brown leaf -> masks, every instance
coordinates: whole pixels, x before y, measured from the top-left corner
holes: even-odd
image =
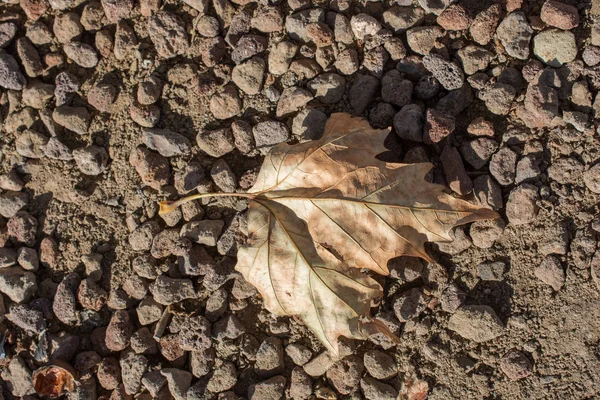
[[[381,332],[396,340],[382,322],[370,318],[370,308],[383,294],[380,284],[359,270],[365,268],[387,276],[387,261],[398,256],[415,256],[431,260],[424,248],[425,241],[451,241],[450,231],[455,226],[482,219],[496,218],[497,214],[446,194],[443,186],[426,182],[424,178],[432,164],[394,164],[378,160],[375,156],[387,150],[382,146],[389,130],[373,130],[366,121],[346,114],[333,114],[327,123],[324,135],[320,140],[293,145],[281,144],[274,147],[266,156],[255,185],[244,196],[250,198],[248,217],[249,244],[239,250],[236,269],[263,294],[266,309],[277,315],[298,315],[332,353],[338,354],[337,337],[342,336],[363,340],[373,333]],[[161,203],[161,213],[169,212],[183,201]]]
[[[72,392],[75,388],[75,373],[71,366],[63,362],[55,361],[53,364],[42,367],[34,371],[32,378],[33,385],[37,393],[42,396],[57,397],[67,392]]]

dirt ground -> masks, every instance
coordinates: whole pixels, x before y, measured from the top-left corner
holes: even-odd
[[[600,253],[596,254],[600,225],[598,201],[600,185],[598,125],[600,74],[600,3],[569,1],[553,8],[541,1],[429,1],[368,2],[305,0],[272,1],[220,0],[153,1],[3,0],[0,4],[0,228],[0,331],[5,332],[1,378],[3,398],[41,399],[32,386],[32,371],[59,358],[74,367],[79,385],[68,399],[394,399],[419,399],[418,388],[430,399],[589,399],[600,397]],[[391,276],[377,278],[385,289],[381,305],[372,311],[401,338],[397,345],[376,336],[366,341],[344,341],[342,359],[332,360],[322,353],[323,346],[297,318],[275,317],[262,307],[262,300],[234,269],[237,248],[246,241],[245,200],[204,200],[182,212],[160,218],[156,202],[198,192],[245,191],[251,186],[267,149],[278,142],[294,143],[317,138],[327,117],[337,111],[365,117],[376,127],[390,127],[389,162],[431,161],[435,166],[431,180],[448,185],[454,194],[499,211],[502,220],[457,228],[455,242],[427,247],[437,263],[408,259],[390,261]],[[224,221],[216,231],[207,228],[181,252],[166,232],[177,232],[189,221]],[[194,316],[203,316],[196,345],[186,345],[181,339]],[[152,77],[162,83],[150,101],[141,96],[139,86]],[[158,127],[180,135],[151,142],[143,130]],[[48,149],[51,137],[68,154],[62,159]],[[159,317],[167,308],[175,316],[161,332]],[[92,54],[66,49],[72,42],[88,44]],[[80,83],[75,89],[61,82],[65,72]],[[306,89],[303,98],[289,96],[289,87]],[[23,247],[33,249],[33,263],[22,259]],[[499,14],[487,20],[479,16],[495,6]],[[475,45],[479,53],[468,57],[460,50]],[[508,26],[507,17],[518,14],[525,18]],[[267,120],[283,124],[258,129]],[[164,234],[164,249],[152,240]],[[25,201],[14,200],[18,192],[27,194]],[[277,44],[290,43],[289,55]],[[207,130],[210,141],[196,138]],[[541,37],[545,31],[564,36]],[[108,47],[99,36],[115,41]],[[162,277],[176,283],[160,285]],[[100,261],[97,269],[87,255]],[[213,131],[228,128],[223,137]]]

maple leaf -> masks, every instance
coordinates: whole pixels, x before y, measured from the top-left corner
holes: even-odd
[[[248,228],[249,240],[247,245],[240,248],[236,268],[262,295],[266,308],[276,315],[298,315],[334,355],[338,354],[338,336],[365,340],[370,334],[379,332],[397,340],[382,322],[370,317],[370,309],[383,294],[381,286],[360,269],[366,269],[385,275],[389,274],[387,263],[392,258],[400,256],[415,256],[431,261],[424,247],[426,242],[450,241],[452,227],[478,220],[498,218],[492,210],[479,207],[445,193],[443,186],[427,182],[425,176],[433,166],[429,163],[409,164],[388,163],[375,158],[386,150],[383,144],[390,129],[375,130],[363,119],[341,113],[330,116],[321,139],[295,145],[281,144],[274,147],[266,156],[254,186],[247,193],[219,194],[249,197]],[[160,213],[169,212],[186,201],[216,194],[199,194],[173,202],[161,202]]]

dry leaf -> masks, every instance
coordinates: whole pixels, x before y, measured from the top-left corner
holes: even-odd
[[[71,366],[61,361],[55,361],[53,364],[42,367],[34,371],[32,378],[33,385],[37,393],[42,396],[57,397],[65,393],[75,391],[75,373]]]
[[[450,231],[455,226],[478,220],[496,218],[497,214],[446,194],[443,186],[425,182],[424,177],[432,167],[430,163],[414,164],[395,164],[378,160],[375,156],[386,151],[383,143],[390,130],[374,130],[364,120],[345,114],[333,114],[327,123],[323,137],[319,140],[295,145],[281,144],[274,147],[266,156],[255,185],[245,194],[231,194],[250,198],[248,217],[249,244],[239,250],[236,269],[263,294],[266,309],[277,315],[298,315],[332,353],[338,354],[337,337],[364,339],[374,333],[381,332],[396,340],[382,322],[370,318],[370,308],[382,295],[382,288],[375,280],[360,271],[364,268],[387,276],[387,261],[398,256],[416,256],[430,260],[424,248],[425,242],[451,241]],[[196,195],[179,201],[161,203],[161,213],[166,213],[186,201],[210,195]]]

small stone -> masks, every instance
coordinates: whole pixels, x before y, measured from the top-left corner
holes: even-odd
[[[564,283],[565,279],[565,273],[562,266],[560,261],[557,257],[550,255],[545,258],[539,266],[535,268],[534,273],[537,278],[544,283],[552,287],[555,291],[559,291],[562,287]]]
[[[552,165],[548,169],[548,174],[549,178],[561,184],[567,184],[571,183],[580,177],[583,172],[584,168],[583,164],[573,157],[565,158],[560,158],[552,163]]]
[[[505,186],[512,184],[515,178],[516,172],[517,154],[508,147],[501,147],[499,151],[491,157],[489,168],[491,175],[497,180],[500,185]]]
[[[69,13],[58,15],[54,19],[53,32],[60,43],[68,43],[72,41],[77,39],[83,32],[83,27],[80,22],[79,15],[75,13],[69,12]]]
[[[488,341],[502,335],[504,327],[495,312],[491,307],[483,305],[468,305],[460,308],[451,316],[448,322],[448,328],[466,339],[480,343]]]
[[[537,215],[538,209],[537,202],[539,198],[538,190],[535,186],[528,184],[522,184],[511,191],[506,206],[506,215],[510,223],[514,225],[519,225],[528,224],[534,221]]]
[[[394,377],[397,373],[397,366],[393,358],[381,351],[375,350],[365,352],[363,360],[368,373],[376,379],[386,380]]]
[[[221,120],[231,118],[239,114],[242,108],[242,103],[235,88],[231,86],[226,86],[221,93],[219,93],[213,96],[210,101],[210,109],[214,117]]]
[[[533,32],[527,21],[525,14],[521,11],[517,11],[507,15],[499,25],[496,31],[498,37],[500,41],[509,55],[518,59],[525,60],[529,57],[530,50],[529,45]]]
[[[120,381],[121,372],[119,362],[114,358],[110,357],[106,357],[98,364],[97,371],[97,377],[100,384],[104,389],[109,390],[114,390],[118,385]]]
[[[112,85],[104,83],[98,83],[92,87],[88,93],[88,103],[99,111],[104,112],[109,112],[110,108],[114,103],[116,99],[117,93],[117,89]]]
[[[108,326],[106,332],[106,347],[112,351],[120,351],[125,349],[129,344],[133,331],[133,326],[130,320],[129,315],[125,310],[119,310],[114,313]]]
[[[6,89],[13,90],[21,90],[25,87],[27,80],[20,70],[19,66],[15,59],[10,55],[1,50],[0,51],[0,86]]]
[[[35,393],[35,390],[32,385],[32,373],[20,356],[14,356],[7,364],[6,369],[3,370],[1,376],[12,395],[19,398]]]
[[[410,48],[415,52],[422,55],[427,55],[431,53],[433,49],[438,45],[438,40],[444,36],[443,30],[439,27],[435,26],[423,26],[409,29],[406,33],[407,41]]]
[[[419,0],[418,3],[428,14],[432,13],[436,15],[440,15],[452,2],[449,0],[433,1],[435,0]]]
[[[231,54],[231,58],[237,65],[243,61],[261,53],[265,51],[267,47],[267,40],[263,36],[255,35],[243,35],[237,43]]]
[[[474,169],[481,169],[487,162],[491,156],[495,153],[498,148],[498,144],[494,140],[486,138],[480,138],[467,142],[463,142],[460,148],[463,157]]]
[[[406,322],[419,316],[421,312],[423,312],[427,306],[427,297],[417,288],[413,288],[403,293],[395,299],[393,305],[394,313],[400,322]]]
[[[428,144],[433,144],[438,143],[441,141],[453,132],[455,128],[455,121],[453,117],[440,111],[431,108],[427,110],[425,120],[425,127],[423,141]]]
[[[500,363],[500,368],[509,379],[513,381],[525,378],[531,374],[532,365],[530,360],[521,352],[517,350],[512,349],[501,358]]]
[[[87,31],[95,31],[101,29],[105,23],[105,15],[104,10],[101,3],[96,1],[91,2],[86,4],[82,11],[81,16],[80,22]]]
[[[445,253],[453,255],[459,254],[464,251],[468,249],[472,244],[472,240],[466,235],[464,228],[456,228],[453,233],[453,237],[452,241],[447,243],[443,242],[437,244],[439,250]]]
[[[17,252],[17,262],[23,269],[31,271],[37,271],[39,266],[39,260],[38,255],[35,249],[30,248],[26,247],[20,247]],[[0,264],[4,267],[7,265],[4,261],[4,256],[2,256],[2,252],[0,252]]]
[[[47,137],[40,133],[32,130],[26,130],[17,137],[15,142],[15,146],[18,154],[24,157],[28,158],[37,159],[45,157],[44,149],[48,141]]]
[[[158,77],[152,75],[138,85],[137,92],[137,98],[138,102],[142,105],[148,105],[153,104],[160,99],[162,93],[163,83]]]
[[[460,4],[452,4],[445,9],[437,18],[437,23],[444,29],[450,31],[456,31],[465,30],[469,28],[471,21],[466,9]]]
[[[312,23],[307,25],[306,30],[308,38],[320,48],[332,45],[334,42],[334,32],[330,29],[328,25],[323,23]]]
[[[572,32],[564,31],[557,29],[548,29],[537,34],[533,39],[534,53],[541,61],[550,66],[556,68],[575,59],[577,55],[577,46],[575,36]]]
[[[573,29],[579,25],[579,17],[577,8],[554,0],[548,0],[543,4],[540,14],[542,21],[551,26],[562,29],[567,30]]]
[[[256,354],[256,358],[255,367],[256,371],[260,376],[269,377],[282,373],[285,367],[283,355],[283,348],[281,340],[275,337],[270,337],[261,343],[261,344]]]
[[[284,25],[284,17],[279,7],[273,6],[262,6],[255,10],[253,18],[251,20],[251,26],[261,32],[267,33],[278,32],[282,30]]]
[[[158,152],[165,157],[170,157],[188,154],[191,148],[191,144],[187,138],[179,133],[173,132],[167,129],[144,129],[142,132],[142,141],[147,147]]]
[[[442,152],[440,159],[442,163],[447,182],[452,190],[459,194],[464,195],[472,191],[473,185],[471,180],[466,172],[460,155],[457,149],[453,147],[447,146]]]
[[[288,69],[290,64],[298,49],[297,45],[291,42],[283,41],[276,44],[270,52],[268,58],[269,72],[275,75],[281,75],[285,73]]]
[[[335,363],[327,371],[327,378],[331,385],[340,393],[344,395],[347,395],[351,393],[359,383],[364,370],[364,366],[362,361],[358,356],[350,355]]]
[[[92,280],[88,278],[88,279],[82,281],[77,292],[77,297],[79,302],[84,308],[95,311],[100,311],[106,302],[108,297],[108,295],[104,289],[103,289],[97,284]]]
[[[29,106],[38,109],[44,109],[48,104],[53,95],[54,86],[50,84],[45,84],[37,80],[31,80],[24,89],[22,93],[22,98],[24,103]]]
[[[149,325],[159,320],[162,315],[163,311],[163,307],[158,303],[154,300],[152,296],[146,296],[138,305],[136,309],[137,314],[139,323],[144,326]]]
[[[173,368],[166,368],[161,370],[161,374],[166,377],[169,389],[171,394],[175,400],[187,400],[187,392],[191,384],[193,376],[190,372]]]
[[[257,383],[250,386],[248,390],[248,396],[249,400],[274,400],[281,399],[283,396],[286,384],[286,380],[283,376],[279,375],[262,382]]]
[[[103,147],[95,146],[89,146],[84,148],[74,150],[72,154],[77,166],[82,173],[86,175],[96,176],[97,175],[102,174],[106,167],[108,160],[108,155],[106,151]]]
[[[406,49],[401,39],[396,37],[393,37],[385,42],[384,47],[390,56],[391,60],[398,61],[403,59],[406,57],[407,53]]]
[[[48,10],[49,6],[48,1],[42,0],[23,0],[19,2],[13,0],[12,3],[19,4],[29,19],[34,21],[38,19]]]
[[[457,54],[463,66],[464,72],[470,76],[478,71],[484,71],[488,66],[494,54],[479,46],[469,45],[459,50]]]
[[[94,68],[98,63],[98,56],[96,52],[92,47],[87,44],[79,42],[71,42],[63,45],[63,50],[69,59],[70,59],[78,65],[84,68]]]
[[[305,89],[294,87],[289,87],[284,90],[280,97],[277,105],[276,116],[280,118],[287,116],[298,111],[314,98],[311,93]]]
[[[381,94],[384,101],[393,104],[397,106],[402,107],[410,103],[412,94],[413,86],[412,82],[402,78],[401,73],[397,70],[391,70],[382,77],[381,84]]]
[[[143,106],[134,102],[129,107],[129,113],[132,120],[141,126],[147,128],[151,128],[157,125],[160,119],[160,108],[154,104],[146,106]]]
[[[218,159],[212,165],[210,173],[214,183],[224,192],[228,192],[229,193],[234,192],[237,185],[237,179],[235,175],[226,161],[222,159]]]
[[[163,274],[161,274],[150,286],[150,291],[154,297],[155,301],[163,305],[168,305],[179,302],[186,299],[196,298],[196,295],[192,281],[188,279],[178,279],[170,278]]]
[[[307,363],[312,357],[312,352],[307,347],[297,343],[291,343],[285,347],[285,351],[288,357],[290,357],[295,365],[301,366]]]
[[[26,305],[18,304],[9,305],[9,312],[6,316],[6,319],[18,327],[26,331],[37,334],[46,328],[46,322],[44,318],[44,314],[40,311],[35,310]]]
[[[384,11],[382,17],[385,24],[393,29],[395,34],[399,34],[420,23],[426,15],[423,9],[419,7],[412,7],[411,3],[409,6],[402,6],[400,7],[395,5]]]
[[[313,392],[312,387],[312,380],[308,374],[300,367],[295,367],[292,371],[291,375],[290,392],[290,396],[295,400],[308,400]]]
[[[487,220],[477,221],[472,224],[470,228],[470,235],[475,246],[486,249],[492,247],[495,241],[499,239],[502,235],[505,227],[505,223],[502,219],[498,218],[493,220]]]
[[[360,380],[360,386],[364,395],[367,400],[394,400],[398,398],[398,393],[396,389],[392,386],[378,381],[378,380],[365,376]]]
[[[480,264],[477,269],[478,273],[478,277],[482,280],[487,281],[500,281],[504,280],[504,275],[506,270],[506,266],[504,262],[497,261],[499,262],[494,262],[484,263]]]
[[[258,94],[261,91],[263,83],[265,67],[265,63],[261,57],[253,57],[247,61],[239,64],[234,67],[232,73],[232,80],[241,90],[247,94],[252,95]]]
[[[189,45],[184,23],[179,17],[166,11],[159,11],[148,19],[147,27],[149,36],[154,44],[159,55],[165,58],[171,58],[184,53],[188,50]]]
[[[52,117],[55,123],[63,127],[80,135],[83,135],[87,133],[91,117],[91,116],[86,107],[79,107],[61,106],[55,108],[53,112]]]
[[[127,394],[132,395],[136,393],[140,390],[142,382],[142,377],[143,377],[148,365],[148,360],[142,354],[137,354],[132,350],[126,350],[121,353],[120,361],[119,361],[124,389]]]
[[[495,183],[489,175],[483,175],[477,177],[473,180],[474,192],[475,197],[480,205],[496,210],[502,208],[503,204],[501,188]]]
[[[324,73],[307,83],[307,87],[313,94],[316,100],[320,101],[326,104],[335,104],[341,100],[345,91],[345,78],[335,73]]]
[[[379,80],[373,76],[358,74],[356,77],[349,93],[349,101],[356,115],[360,115],[364,113],[368,105],[376,94],[379,87]]]
[[[424,56],[423,60],[423,64],[428,71],[430,71],[445,89],[450,90],[458,89],[462,87],[464,83],[464,76],[462,70],[454,63],[444,60],[441,56],[433,54]]]
[[[210,392],[215,393],[219,393],[224,392],[234,387],[237,381],[237,372],[234,364],[229,362],[223,362],[222,366],[217,367],[213,373],[207,384],[207,388]]]
[[[596,164],[589,169],[583,173],[583,177],[585,184],[588,189],[594,193],[600,194],[600,164]]]
[[[252,130],[257,149],[263,148],[272,146],[286,141],[289,137],[289,131],[286,125],[277,121],[265,121],[257,124]]]
[[[315,140],[320,139],[324,132],[326,122],[328,118],[326,114],[317,109],[305,109],[301,111],[294,117],[292,125],[292,132],[295,136],[299,136],[303,140]]]
[[[27,76],[32,77],[36,77],[42,75],[44,69],[39,55],[36,49],[28,38],[24,37],[21,37],[16,40],[17,53],[20,59],[24,69]]]
[[[80,283],[80,277],[75,273],[71,273],[66,275],[58,286],[53,301],[52,309],[55,315],[61,322],[67,325],[75,325],[78,321],[78,313],[76,307],[77,302],[76,297],[76,292]]]
[[[584,48],[582,55],[582,58],[586,65],[592,67],[597,65],[600,64],[600,47],[596,46],[589,45]]]
[[[168,160],[157,153],[153,152],[142,146],[138,146],[131,152],[129,159],[130,164],[135,167],[143,183],[157,190],[158,190],[169,182],[170,174],[170,165]]]

